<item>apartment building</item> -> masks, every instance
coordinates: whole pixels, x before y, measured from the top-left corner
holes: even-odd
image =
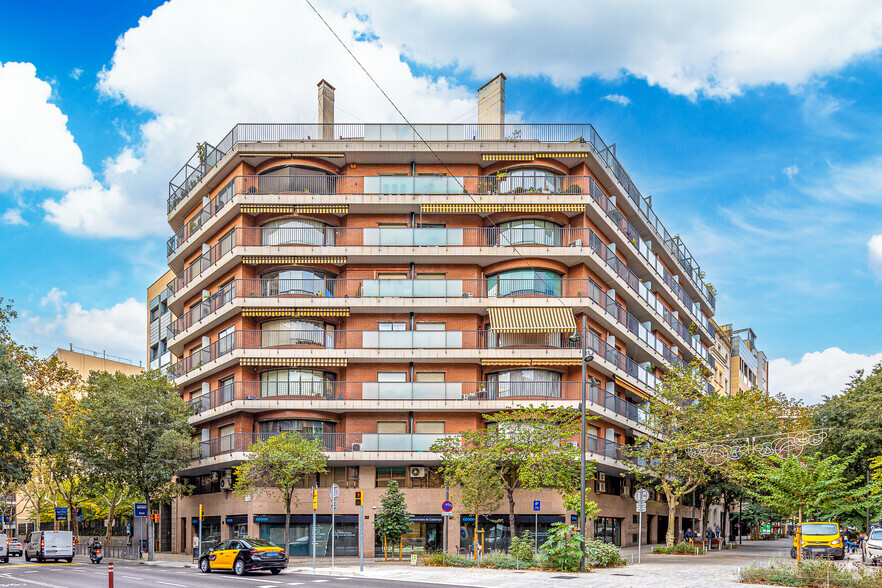
[[[730,394],[732,343],[728,327],[721,327],[712,319],[710,320],[713,331],[715,340],[714,344],[710,349],[715,365],[712,377],[712,384],[715,391],[719,394]]]
[[[175,317],[168,309],[168,300],[171,295],[169,284],[175,277],[173,271],[169,270],[148,287],[147,293],[148,309],[148,327],[147,356],[149,369],[165,371],[178,359],[168,349],[169,328]]]
[[[731,343],[730,385],[730,393],[734,395],[756,386],[768,394],[768,361],[765,353],[756,348],[756,334],[749,328],[734,330],[731,324],[723,327],[729,335]]]
[[[667,231],[609,147],[590,124],[504,124],[505,79],[502,74],[480,89],[478,124],[334,124],[334,88],[324,80],[318,84],[318,124],[238,124],[216,146],[205,142],[170,182],[168,264],[173,273],[167,305],[173,316],[167,350],[181,359],[170,365],[170,377],[196,413],[191,418],[201,449],[178,476],[195,490],[174,503],[173,549],[190,551],[200,503],[205,506],[204,545],[248,534],[283,543],[284,508],[272,494],[239,497],[232,493],[233,470],[256,440],[287,430],[323,441],[331,471],[305,483],[300,505],[291,517],[293,554],[310,555],[311,486],[319,485],[316,555],[331,555],[329,486],[341,486],[333,544],[337,555],[357,555],[355,490],[364,491],[366,554],[370,557],[383,541],[373,533],[373,514],[390,480],[404,488],[413,522],[404,551],[469,545],[474,521],[455,507],[453,519],[442,518],[441,504],[448,496],[437,470],[440,459],[429,449],[435,440],[485,425],[482,415],[531,403],[578,407],[580,394],[582,338],[592,353],[587,409],[593,417],[585,450],[599,472],[589,488],[602,513],[588,532],[622,546],[637,544],[638,526],[629,465],[619,449],[643,430],[641,404],[651,397],[658,378],[670,365],[698,358],[712,368],[714,298],[700,278],[704,275],[682,240]],[[541,535],[555,522],[574,520],[555,492],[517,492],[517,533],[534,527],[533,499],[542,502],[537,524]],[[669,525],[688,528],[689,510],[669,522],[667,505],[651,499],[644,519],[644,541],[661,541]],[[489,548],[505,548],[512,531],[503,512],[480,521]]]

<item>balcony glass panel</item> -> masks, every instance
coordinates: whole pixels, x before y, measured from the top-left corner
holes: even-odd
[[[366,400],[455,400],[462,398],[462,383],[431,382],[364,382],[362,386],[362,398]]]
[[[462,348],[462,332],[458,331],[364,331],[363,336],[363,347],[381,349],[401,349],[416,348],[427,349]]]
[[[333,280],[326,274],[310,270],[293,269],[270,272],[261,277],[267,281],[261,282],[262,288],[261,296],[293,295],[333,297]]]
[[[405,228],[391,227],[381,228],[367,228],[363,230],[363,245],[368,246],[463,246],[463,229],[431,228]]]
[[[501,398],[523,396],[537,396],[561,398],[561,373],[545,370],[510,370],[501,372],[487,374],[487,384],[490,398]]]
[[[564,335],[560,333],[488,333],[488,348],[527,347],[542,347],[561,348],[562,346]]]
[[[562,292],[562,280],[561,275],[550,271],[526,269],[522,270],[513,270],[500,273],[487,278],[488,296],[492,297],[521,296],[560,296]]]
[[[300,396],[329,397],[333,395],[333,382],[335,378],[335,374],[318,370],[273,370],[261,373],[260,392],[260,397],[289,396]]]
[[[505,176],[499,179],[498,183],[500,194],[511,194],[538,192],[542,192],[551,193],[556,191],[556,177],[553,173],[537,168],[521,168],[507,172]]]
[[[561,246],[563,234],[558,225],[546,220],[528,219],[522,219],[499,224],[498,236],[496,246],[536,245]]]
[[[269,246],[282,245],[334,246],[335,242],[335,235],[334,228],[317,221],[306,219],[284,219],[277,221],[273,221],[264,225],[261,234],[261,244]]]
[[[329,348],[334,348],[333,331],[328,332],[323,325],[306,321],[290,320],[279,320],[275,321],[269,321],[261,325],[261,348],[284,346],[317,346]]]
[[[443,434],[362,434],[362,451],[429,451],[434,442],[447,436]]]
[[[464,288],[461,280],[426,279],[428,280],[363,280],[362,285],[362,296],[367,297],[461,297]]]

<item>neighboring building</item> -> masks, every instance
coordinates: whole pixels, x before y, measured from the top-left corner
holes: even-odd
[[[756,334],[749,328],[742,329],[735,331],[731,324],[724,327],[730,335],[731,346],[730,393],[734,395],[756,386],[768,394],[768,362],[765,353],[756,349]]]
[[[182,358],[170,367],[170,378],[197,413],[190,419],[202,444],[198,456],[178,475],[196,491],[174,503],[174,551],[190,551],[199,503],[204,505],[203,537],[208,544],[247,534],[283,543],[284,507],[272,497],[232,495],[233,470],[254,441],[289,429],[324,441],[331,470],[304,484],[304,498],[291,518],[294,555],[308,555],[311,507],[305,495],[314,481],[319,486],[318,555],[329,555],[330,485],[341,486],[335,541],[337,555],[357,555],[355,489],[364,491],[366,555],[383,541],[373,533],[373,508],[391,479],[403,486],[413,518],[408,550],[436,549],[445,543],[441,504],[447,495],[437,470],[440,456],[428,450],[436,439],[485,425],[481,414],[533,403],[578,407],[581,376],[579,342],[584,335],[595,358],[587,368],[596,382],[586,406],[593,417],[586,449],[598,472],[591,497],[602,508],[593,535],[624,546],[637,543],[638,527],[629,466],[619,451],[642,430],[639,409],[668,365],[699,357],[713,370],[713,297],[701,280],[702,272],[679,237],[671,237],[616,158],[590,125],[504,125],[504,75],[479,90],[479,124],[415,125],[432,150],[408,126],[395,124],[333,124],[334,89],[323,80],[319,85],[319,124],[239,124],[215,147],[206,143],[170,182],[168,264],[175,274],[167,307],[175,316],[167,349]],[[533,499],[541,500],[540,534],[556,521],[572,520],[556,492],[518,492],[516,533],[534,526]],[[690,510],[668,522],[667,505],[651,500],[642,537],[649,542],[661,541],[669,524],[687,528]],[[471,541],[472,521],[458,510],[445,538],[450,549]],[[488,550],[508,542],[507,516],[500,525],[484,521]],[[583,315],[588,319],[588,333],[580,333]]]
[[[720,327],[713,319],[710,321],[714,332],[715,342],[710,350],[715,364],[712,381],[715,391],[720,394],[730,394],[730,385],[731,373],[730,375],[732,344],[728,327]]]
[[[169,328],[175,316],[169,311],[168,302],[171,292],[168,286],[174,278],[174,274],[170,269],[147,289],[148,311],[148,335],[147,348],[148,366],[150,370],[166,370],[178,359],[168,350]]]

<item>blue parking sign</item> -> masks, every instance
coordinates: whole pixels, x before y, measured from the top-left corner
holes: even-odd
[[[147,518],[147,503],[135,503],[134,508],[134,517],[142,517]]]
[[[533,510],[536,511],[540,511],[540,501],[538,500],[534,500],[533,503]]]
[[[55,519],[58,521],[66,521],[68,517],[67,516],[68,511],[67,507],[55,507]]]

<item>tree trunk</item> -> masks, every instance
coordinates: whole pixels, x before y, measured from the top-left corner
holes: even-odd
[[[515,521],[515,512],[514,489],[510,488],[507,491],[509,502],[509,517],[510,535],[509,544],[511,543],[511,539],[515,537],[516,532]],[[477,518],[476,521],[477,524]]]
[[[105,539],[105,545],[110,545],[112,534],[112,530],[113,518],[115,513],[116,503],[116,497],[114,493],[114,501],[109,503],[109,509],[107,519],[107,529]]]
[[[675,497],[666,491],[666,496],[668,500],[668,525],[666,535],[666,546],[671,548],[674,544],[675,530],[675,517],[677,502]]]
[[[150,496],[149,495],[145,495],[146,504],[148,517],[147,526],[148,554],[148,561],[155,561],[154,543],[153,534],[152,511]]]
[[[724,541],[728,541],[729,505],[729,501],[727,496],[724,492],[723,497],[723,518],[721,526],[720,538],[724,540]]]
[[[291,504],[293,496],[293,491],[289,491],[285,493],[286,505],[285,530],[285,552],[289,558],[291,557],[290,548],[290,526]]]

